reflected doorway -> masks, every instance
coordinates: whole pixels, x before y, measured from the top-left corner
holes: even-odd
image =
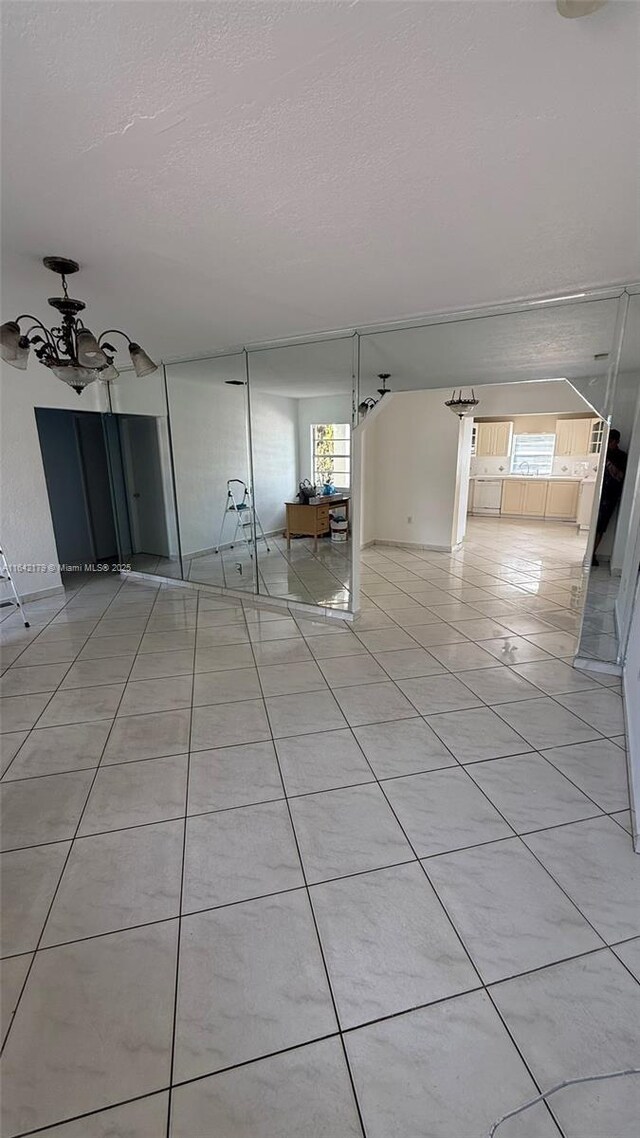
[[[172,502],[168,446],[163,446],[160,420],[151,416],[127,414],[106,414],[42,408],[36,408],[36,419],[58,557],[61,565],[71,567],[70,571],[88,570],[104,563],[121,564],[142,572],[151,572],[173,577],[181,577],[176,525]]]

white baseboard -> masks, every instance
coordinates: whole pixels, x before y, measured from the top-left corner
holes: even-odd
[[[612,663],[593,659],[577,655],[574,659],[574,666],[581,670],[604,673],[619,676],[623,674],[622,666],[616,663]]]
[[[374,546],[413,549],[427,551],[451,553],[462,546],[462,542],[452,545],[447,545],[425,544],[416,542],[404,541],[398,541],[377,539],[367,544],[367,547]]]
[[[233,542],[224,542],[219,546],[213,546],[193,551],[183,552],[182,556],[184,560],[215,554],[217,550],[226,550],[246,545],[245,541],[240,536]],[[267,538],[283,536],[283,529],[281,527],[271,531],[264,531]],[[259,544],[262,540],[261,535],[258,539]]]
[[[32,602],[45,599],[49,597],[61,595],[65,594],[64,585],[60,585],[30,592],[18,592],[22,603]],[[9,595],[0,599],[0,605],[4,606],[12,601]]]

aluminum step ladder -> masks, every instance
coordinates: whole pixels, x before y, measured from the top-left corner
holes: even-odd
[[[235,527],[232,541],[228,547],[233,548],[240,530],[242,540],[247,546],[250,556],[253,557],[253,545],[254,533],[257,540],[263,539],[267,552],[271,552],[259,517],[254,507],[250,491],[246,483],[239,479],[228,479],[227,484],[227,496],[224,507],[217,546],[214,553],[220,552],[226,520],[229,514],[235,515]]]
[[[0,600],[0,608],[9,604],[17,607],[19,611],[25,627],[30,628],[29,621],[26,619],[20,596],[17,590],[8,564],[3,550],[0,546],[0,581],[7,581],[13,595],[13,599],[4,599]]]

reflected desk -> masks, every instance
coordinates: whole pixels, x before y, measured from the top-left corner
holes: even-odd
[[[342,508],[349,520],[349,495],[332,495],[317,500],[308,504],[301,504],[297,501],[285,503],[286,511],[286,527],[285,534],[287,541],[287,549],[291,549],[291,536],[309,536],[314,538],[314,553],[318,550],[318,537],[330,533],[330,523],[329,516],[330,512],[338,507]]]

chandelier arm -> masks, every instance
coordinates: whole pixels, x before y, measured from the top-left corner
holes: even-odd
[[[133,342],[129,336],[121,330],[117,329],[108,329],[101,333],[98,338],[98,344],[101,345],[102,340],[107,336],[114,334],[114,333],[121,336],[126,340],[129,345]]]
[[[51,333],[42,322],[35,317],[29,314],[23,314],[15,319],[18,326],[22,320],[34,321],[27,333],[23,333],[28,337],[35,328],[39,328],[44,332],[50,346],[55,349],[55,344],[54,339]]]

